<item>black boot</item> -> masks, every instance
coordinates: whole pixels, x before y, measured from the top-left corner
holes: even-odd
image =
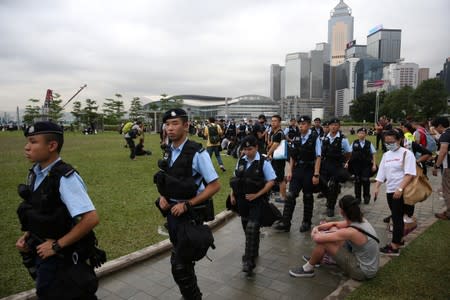
[[[331,180],[329,184],[329,191],[327,194],[327,216],[330,217],[334,217],[334,210],[336,203],[337,198],[339,193],[340,185],[336,182],[333,180]]]
[[[296,203],[296,200],[294,196],[289,193],[288,193],[286,197],[286,199],[283,210],[283,215],[281,221],[277,223],[274,227],[274,229],[281,231],[288,232],[290,231],[291,223],[292,218]]]
[[[302,224],[300,228],[300,232],[305,232],[310,230],[311,228],[311,221],[313,213],[314,203],[314,199],[312,194],[304,194],[303,199],[304,207],[303,220]]]

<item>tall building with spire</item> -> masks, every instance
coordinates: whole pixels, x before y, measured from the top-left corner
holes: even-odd
[[[328,22],[328,43],[330,46],[330,66],[336,66],[344,62],[345,58],[345,52],[347,44],[353,40],[354,23],[354,19],[351,15],[352,12],[350,7],[341,0],[336,6],[330,13],[330,18]]]

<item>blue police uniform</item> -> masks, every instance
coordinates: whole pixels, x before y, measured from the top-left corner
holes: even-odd
[[[303,191],[303,197],[304,207],[302,224],[300,228],[300,232],[304,232],[310,230],[311,227],[314,201],[313,194],[314,187],[312,180],[314,173],[315,163],[316,159],[320,159],[321,153],[321,143],[320,136],[311,130],[310,128],[307,133],[294,138],[294,140],[291,146],[291,156],[294,161],[294,165],[292,166],[292,178],[289,185],[289,190],[283,210],[283,218],[275,227],[275,229],[289,232],[291,226],[291,222],[296,203],[296,199],[301,191]],[[300,117],[299,121],[302,122],[309,121],[310,117]]]
[[[334,210],[339,192],[340,192],[340,182],[344,182],[348,179],[349,175],[348,171],[344,169],[345,158],[344,154],[351,152],[351,148],[347,138],[339,131],[333,137],[330,132],[324,139],[322,143],[322,158],[320,175],[321,173],[321,185],[322,191],[327,199],[327,213],[328,217],[334,217]],[[335,120],[329,122],[335,124]]]
[[[373,161],[373,156],[376,152],[375,148],[371,142],[364,139],[362,140],[357,139],[353,143],[351,149],[352,155],[349,161],[349,171],[355,176],[354,185],[355,197],[360,204],[361,200],[361,193],[363,189],[363,193],[364,203],[367,204],[370,202],[370,182],[371,172]],[[363,129],[359,129],[358,132],[361,130]]]
[[[235,169],[235,174],[239,184],[233,190],[237,203],[237,205],[246,239],[245,240],[245,252],[243,258],[243,271],[250,274],[255,266],[255,259],[258,255],[259,249],[259,244],[260,228],[263,205],[263,201],[267,201],[267,194],[261,196],[249,202],[245,197],[246,194],[255,194],[265,187],[266,182],[275,180],[277,176],[270,162],[261,159],[260,153],[257,152],[254,159],[250,161],[245,154],[238,162]],[[243,139],[243,147],[256,146],[257,140],[252,135]]]

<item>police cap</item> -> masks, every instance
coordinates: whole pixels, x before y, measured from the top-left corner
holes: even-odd
[[[309,123],[311,122],[311,118],[309,116],[305,115],[298,117],[297,122],[299,123],[303,122],[307,122]]]
[[[245,148],[246,147],[256,147],[257,145],[257,140],[255,136],[251,135],[249,135],[244,138],[241,143],[241,147]]]
[[[25,130],[24,134],[26,137],[31,136],[43,134],[58,134],[63,135],[63,128],[57,124],[49,121],[39,121],[30,126]]]
[[[321,119],[318,117],[317,117],[313,120],[315,121],[319,121],[320,123]]]
[[[330,124],[331,124],[335,123],[340,124],[340,120],[337,118],[335,117],[331,119],[327,122]]]
[[[365,128],[360,128],[356,131],[358,132],[356,133],[363,132],[367,134],[367,129]]]
[[[168,119],[183,118],[187,118],[187,114],[185,110],[178,108],[174,108],[176,109],[171,109],[165,112],[162,120],[164,124]]]
[[[329,121],[323,121],[322,124],[322,126],[329,126]]]

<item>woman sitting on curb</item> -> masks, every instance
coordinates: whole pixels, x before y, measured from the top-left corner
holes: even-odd
[[[361,281],[375,277],[379,267],[379,252],[378,239],[375,231],[371,224],[365,219],[364,219],[357,200],[351,195],[347,195],[339,200],[340,213],[344,217],[344,221],[336,222],[330,222],[322,224],[313,228],[311,236],[316,244],[310,257],[304,255],[303,258],[307,264],[289,270],[289,274],[294,277],[313,277],[315,274],[314,269],[321,261],[325,254],[330,255],[341,269],[353,279]]]

